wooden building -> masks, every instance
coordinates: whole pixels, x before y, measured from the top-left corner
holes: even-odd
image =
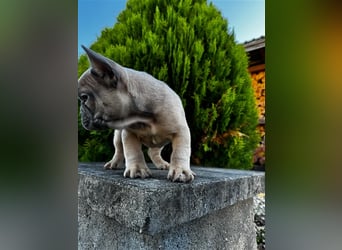
[[[249,67],[248,69],[251,75],[252,79],[252,84],[255,92],[256,104],[259,116],[259,122],[258,129],[260,133],[261,137],[260,144],[256,150],[254,156],[254,163],[256,167],[264,171],[265,167],[265,111],[265,93],[266,95],[265,86],[265,38],[263,35],[262,37],[245,42],[243,45],[244,46],[249,58]]]

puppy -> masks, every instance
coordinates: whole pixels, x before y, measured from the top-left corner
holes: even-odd
[[[155,166],[159,169],[169,169],[167,179],[182,182],[189,182],[193,180],[195,173],[190,170],[190,157],[191,151],[190,132],[180,98],[168,85],[148,74],[124,67],[113,61],[83,46],[88,57],[91,67],[83,73],[78,82],[78,95],[81,103],[80,112],[83,127],[88,130],[115,129],[113,142],[115,149],[115,153],[112,159],[103,166],[107,169],[115,169],[125,161],[124,177],[134,178],[138,177],[143,178],[151,176],[151,170],[147,167],[141,147],[142,143],[148,147],[148,154]],[[163,160],[160,153],[167,143],[172,143],[172,153],[170,163]]]

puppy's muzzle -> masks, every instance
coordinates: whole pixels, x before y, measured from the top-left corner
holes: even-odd
[[[85,94],[81,94],[79,97],[81,101],[81,105],[80,110],[82,124],[85,129],[90,130],[99,130],[106,129],[108,128],[106,124],[106,122],[101,116],[97,115],[94,116],[94,112],[86,105],[86,101],[89,99],[89,95]]]
[[[89,95],[84,93],[83,93],[79,95],[79,99],[82,103],[86,103],[89,98]]]

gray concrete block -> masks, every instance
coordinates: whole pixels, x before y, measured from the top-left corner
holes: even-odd
[[[151,166],[153,177],[148,179],[130,179],[122,177],[123,169],[115,170],[103,170],[102,163],[79,165],[79,249],[230,249],[256,249],[252,209],[252,197],[258,193],[264,191],[264,174],[259,172],[211,168],[191,167],[198,174],[191,184],[175,183],[166,180],[167,171],[155,169]]]

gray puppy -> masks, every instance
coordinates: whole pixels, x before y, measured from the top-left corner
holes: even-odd
[[[142,143],[148,147],[148,154],[155,166],[159,169],[169,169],[167,178],[173,181],[188,182],[193,180],[195,175],[190,168],[190,157],[191,151],[190,132],[180,98],[168,85],[148,74],[124,67],[105,57],[83,46],[88,56],[91,66],[88,70],[84,72],[78,81],[78,93],[81,104],[80,112],[83,126],[88,130],[97,130],[111,128],[115,129],[113,142],[115,149],[115,153],[112,159],[103,166],[107,169],[115,169],[125,161],[126,167],[123,176],[133,178],[139,177],[143,178],[151,176],[151,172],[146,164],[141,147]],[[162,159],[161,152],[164,146],[171,142],[173,150],[170,164]]]

